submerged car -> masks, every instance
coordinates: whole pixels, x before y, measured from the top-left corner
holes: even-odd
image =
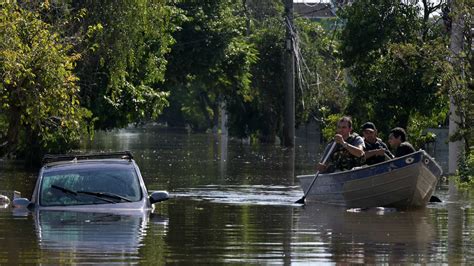
[[[85,210],[89,211],[112,210],[145,210],[152,209],[154,203],[167,200],[169,196],[166,191],[155,191],[149,195],[139,169],[130,152],[121,152],[75,155],[46,155],[43,160],[43,164],[38,177],[31,201],[24,198],[15,198],[11,204],[15,207],[26,207],[30,209],[67,210]]]

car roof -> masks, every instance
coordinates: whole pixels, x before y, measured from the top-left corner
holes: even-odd
[[[100,165],[123,164],[133,164],[133,155],[128,151],[124,152],[95,153],[93,154],[77,154],[55,155],[45,155],[43,158],[43,169],[48,169],[61,167],[70,167],[74,168],[79,166],[80,168],[86,164]]]
[[[92,160],[72,161],[68,161],[54,162],[46,164],[43,167],[44,171],[49,170],[63,168],[61,169],[68,168],[82,168],[86,166],[97,166],[104,165],[102,166],[119,165],[129,165],[133,164],[133,161],[128,160],[116,159],[103,159],[101,160]]]

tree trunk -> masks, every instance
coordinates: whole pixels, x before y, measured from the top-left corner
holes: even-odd
[[[12,151],[14,151],[18,142],[18,135],[20,131],[20,113],[17,107],[12,107],[9,113],[8,128],[6,136],[6,144],[1,148],[0,153],[1,151],[1,156],[9,155]]]
[[[210,117],[207,107],[210,106],[213,111],[214,111],[215,108],[212,107],[209,99],[206,93],[207,92],[201,92],[199,97],[200,107],[206,120],[207,126],[207,128],[213,128],[214,125],[213,124],[214,119]]]

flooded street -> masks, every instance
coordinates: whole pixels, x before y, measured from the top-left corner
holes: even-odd
[[[447,181],[442,182],[435,193],[444,203],[430,204],[424,209],[411,211],[377,208],[364,211],[311,203],[304,206],[293,204],[304,195],[294,176],[313,172],[320,148],[316,137],[296,139],[297,147],[293,150],[273,145],[250,145],[210,134],[189,134],[184,131],[149,127],[108,132],[98,132],[92,142],[84,144],[82,151],[86,152],[130,150],[135,157],[149,191],[168,190],[171,200],[157,204],[154,212],[122,213],[88,213],[41,211],[25,213],[6,208],[0,208],[0,264],[67,264],[84,263],[153,264],[157,265],[174,264],[193,265],[197,264],[268,265],[296,265],[350,263],[467,264],[474,259],[474,217],[472,196],[458,191]],[[21,165],[2,161],[0,165],[0,194],[17,190],[30,199],[38,170],[24,170]]]

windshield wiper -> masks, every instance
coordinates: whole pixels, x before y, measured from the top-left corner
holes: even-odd
[[[77,193],[75,191],[62,187],[55,185],[51,185],[51,189],[52,188],[62,191],[63,193],[70,194],[77,196]]]
[[[132,202],[132,200],[114,193],[106,192],[100,192],[82,191],[77,191],[77,193],[81,194],[85,194],[95,196],[102,199],[109,198],[123,200],[128,202]],[[114,202],[113,200],[112,202]]]
[[[115,203],[117,202],[109,199],[107,199],[93,193],[90,193],[82,191],[78,191],[76,192],[70,189],[62,187],[55,185],[51,185],[51,188],[53,188],[61,191],[66,194],[71,195],[77,196],[79,194],[84,194],[88,195],[93,196],[98,199],[111,203]],[[74,198],[78,199],[75,197],[74,197]]]

